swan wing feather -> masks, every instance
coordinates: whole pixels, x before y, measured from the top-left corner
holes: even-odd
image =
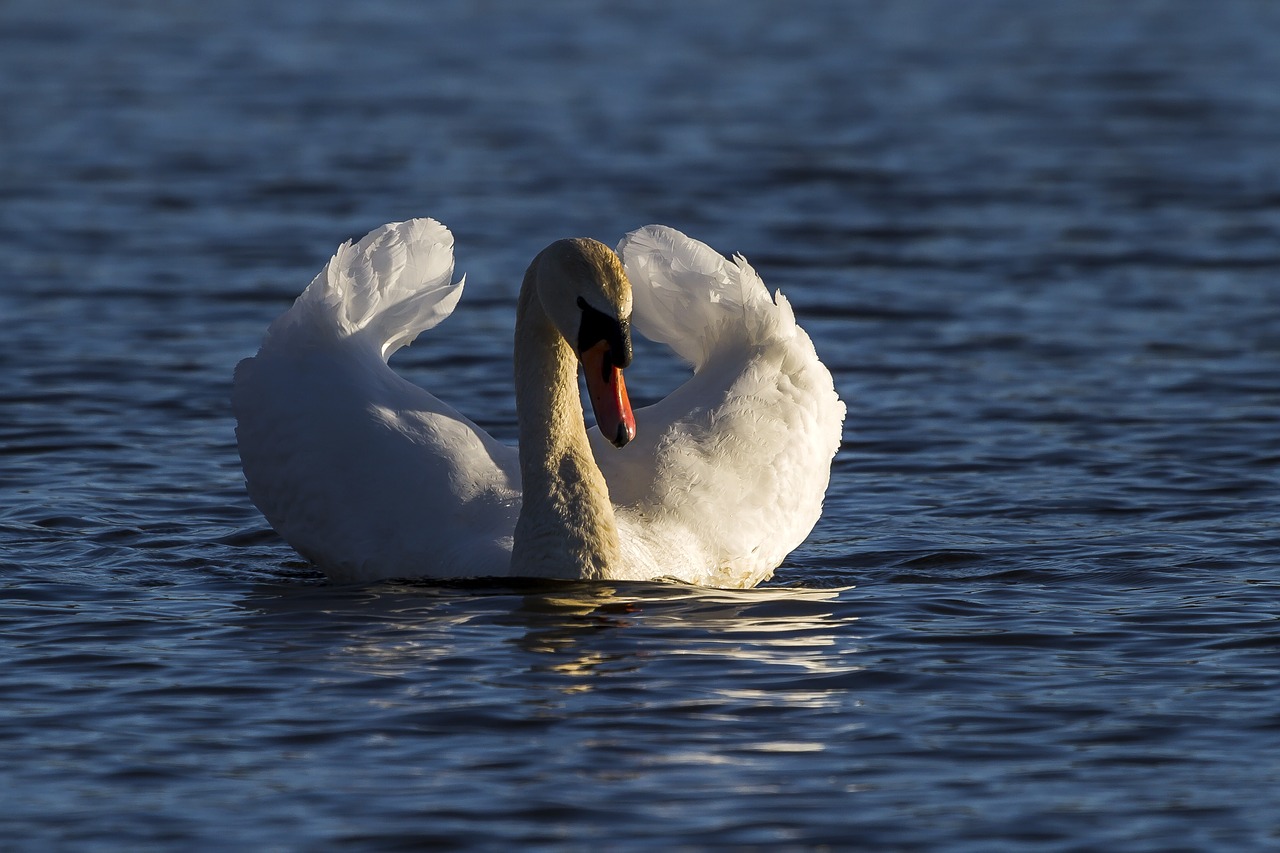
[[[633,288],[635,328],[650,339],[665,343],[694,367],[694,376],[661,401],[636,412],[637,439],[618,452],[594,431],[592,446],[615,501],[622,542],[637,575],[670,575],[689,582],[718,586],[751,586],[764,579],[808,535],[820,515],[832,458],[839,446],[845,409],[835,391],[831,374],[818,359],[808,335],[796,324],[792,308],[779,291],[771,297],[757,273],[740,255],[730,260],[670,227],[650,226],[628,234],[618,248]]]
[[[518,457],[453,408],[394,373],[385,362],[392,353],[449,316],[461,296],[464,281],[453,282],[453,237],[441,223],[423,219],[381,226],[356,243],[345,243],[291,308],[271,325],[257,355],[238,364],[232,396],[238,442],[250,495],[278,533],[335,580],[365,582],[382,578],[487,576],[509,574],[512,536],[522,501]],[[637,412],[638,438],[619,452],[593,430],[591,442],[615,507],[625,566],[616,580],[668,578],[712,586],[751,586],[764,579],[808,534],[819,515],[845,412],[831,380],[783,295],[770,293],[743,257],[728,259],[671,228],[650,225],[627,236],[618,248],[634,291],[634,324],[639,333],[669,346],[693,367],[693,375],[668,397]]]
[[[398,349],[412,342],[420,333],[434,327],[450,315],[461,297],[466,276],[451,284],[454,266],[452,233],[435,219],[422,218],[382,225],[357,242],[345,242],[288,311],[269,327],[266,339],[289,334],[294,342],[301,335],[355,340],[376,348],[384,362]]]
[[[389,355],[450,315],[462,293],[463,281],[453,282],[453,236],[435,220],[421,219],[379,227],[357,243],[344,243],[291,309],[271,324],[259,353],[237,365],[232,397],[239,447],[250,495],[271,524],[293,547],[338,580],[365,581],[388,577],[501,575],[506,573],[520,490],[516,450],[501,444],[456,410],[393,372],[385,361]]]

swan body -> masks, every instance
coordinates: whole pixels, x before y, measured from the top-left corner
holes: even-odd
[[[592,240],[558,240],[537,256],[526,274],[518,305],[514,358],[520,448],[498,442],[452,407],[391,371],[387,358],[450,315],[462,294],[464,279],[453,282],[453,235],[433,219],[386,224],[354,244],[344,244],[290,309],[270,324],[259,353],[237,365],[232,399],[238,444],[250,496],[279,534],[336,582],[362,582],[405,577],[529,576],[573,579],[672,580],[717,587],[750,587],[766,579],[817,523],[846,409],[784,296],[770,294],[743,257],[730,260],[673,229],[652,225],[628,234],[615,252]],[[670,347],[694,368],[692,377],[662,401],[631,413],[621,375],[631,359],[630,329]],[[578,386],[583,368],[599,426],[586,430]]]

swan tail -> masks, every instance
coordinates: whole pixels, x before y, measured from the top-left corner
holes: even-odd
[[[344,242],[291,308],[269,328],[264,346],[274,338],[291,338],[300,332],[325,338],[360,341],[372,347],[384,361],[400,348],[412,342],[420,333],[437,325],[452,313],[461,295],[466,277],[451,283],[454,268],[453,237],[448,228],[433,219],[421,218],[377,227],[358,242]]]
[[[668,226],[650,225],[627,234],[617,249],[633,287],[634,309],[633,322],[638,331],[648,339],[668,345],[697,371],[720,347],[758,344],[777,338],[789,338],[795,335],[795,319],[791,306],[779,290],[771,297],[760,277],[741,254],[728,259],[706,245]]]

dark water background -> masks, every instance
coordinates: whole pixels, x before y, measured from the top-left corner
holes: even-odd
[[[1268,2],[544,2],[85,2],[7,0],[0,7],[0,847],[17,850],[340,849],[751,849],[1216,851],[1280,849],[1280,432],[1280,4]],[[649,221],[674,225],[726,252],[741,251],[792,300],[851,409],[823,521],[765,589],[731,593],[655,585],[329,587],[270,532],[243,492],[227,399],[231,370],[343,239],[415,214],[452,226],[470,289],[457,316],[399,357],[400,369],[510,439],[509,338],[515,289],[528,258],[551,239],[581,233],[609,241]],[[642,402],[675,386],[679,369],[655,355],[641,359],[628,382]]]

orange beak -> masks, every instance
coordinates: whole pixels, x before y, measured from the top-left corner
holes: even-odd
[[[634,416],[625,387],[622,371],[612,361],[608,342],[601,341],[580,354],[589,394],[597,422],[602,434],[620,449],[636,436],[636,428]]]

